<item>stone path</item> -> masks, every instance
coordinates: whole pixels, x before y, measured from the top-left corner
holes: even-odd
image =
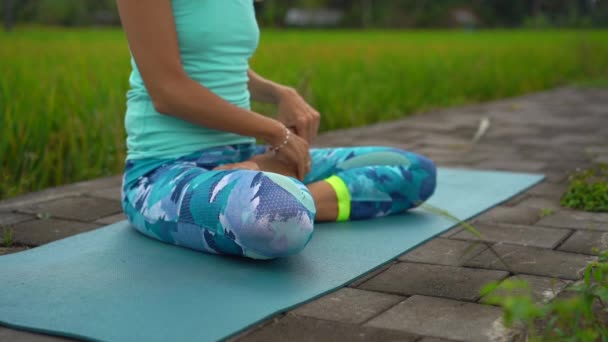
[[[536,172],[546,173],[547,180],[523,194],[471,220],[484,236],[485,241],[466,252],[477,238],[460,228],[455,228],[404,255],[384,268],[333,293],[274,318],[231,339],[235,341],[349,341],[378,340],[430,342],[452,340],[475,341],[510,341],[522,337],[502,327],[500,309],[484,303],[477,290],[488,281],[517,277],[530,281],[538,301],[548,301],[569,283],[580,278],[579,272],[593,257],[593,247],[608,248],[608,214],[592,214],[564,209],[559,206],[559,199],[566,188],[568,171],[608,161],[608,89],[559,88],[555,90],[501,101],[436,111],[397,121],[359,128],[329,132],[320,136],[315,146],[390,145],[415,151],[429,156],[441,166]],[[0,248],[0,254],[17,252],[124,219],[119,204],[120,177],[111,177],[47,190],[0,202],[0,226],[12,226],[15,247]],[[23,332],[0,327],[0,341],[66,341],[59,338]],[[475,145],[470,144],[481,119],[490,118],[490,129]],[[505,265],[487,247],[491,245],[504,261]]]

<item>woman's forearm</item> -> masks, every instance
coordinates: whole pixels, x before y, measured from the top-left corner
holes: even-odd
[[[271,81],[262,77],[256,73],[251,69],[249,69],[248,72],[249,79],[248,86],[251,97],[252,100],[260,102],[276,104],[278,103],[283,93],[287,91],[293,91],[293,89],[289,87]]]
[[[281,123],[271,118],[236,106],[226,101],[188,77],[183,76],[164,83],[162,89],[157,89],[151,94],[155,108],[160,113],[177,117],[186,121],[213,129],[227,131],[247,136],[259,138],[271,144],[278,144],[284,136],[284,129]]]

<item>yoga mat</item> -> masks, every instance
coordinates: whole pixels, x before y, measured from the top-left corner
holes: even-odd
[[[410,249],[455,225],[451,220],[418,209],[404,214],[363,221],[316,224],[313,239],[302,253],[288,258],[266,261],[211,255],[169,245],[150,239],[135,231],[124,221],[90,232],[74,236],[26,251],[0,257],[0,323],[12,327],[90,340],[115,341],[208,341],[228,337],[274,314],[315,298],[339,287],[383,265]],[[448,169],[439,169],[438,188],[430,203],[447,210],[461,219],[467,219],[519,193],[542,179],[540,175]]]

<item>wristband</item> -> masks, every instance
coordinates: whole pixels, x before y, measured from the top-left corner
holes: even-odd
[[[270,151],[274,154],[275,154],[282,148],[287,145],[289,139],[291,135],[291,131],[286,127],[285,128],[285,136],[284,140],[280,145],[276,146],[271,146],[267,149]]]

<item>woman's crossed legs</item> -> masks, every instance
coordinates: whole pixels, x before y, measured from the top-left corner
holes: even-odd
[[[394,214],[414,207],[428,199],[435,190],[436,170],[432,162],[422,156],[393,147],[371,146],[310,149],[312,164],[311,171],[302,182],[295,178],[272,172],[241,169],[213,170],[218,165],[245,161],[265,151],[265,146],[248,144],[222,146],[197,152],[187,156],[166,162],[134,180],[123,184],[123,207],[129,220],[138,231],[161,241],[206,252],[244,256],[257,259],[265,259],[292,255],[303,249],[311,238],[318,205],[328,200],[312,197],[318,193],[327,193],[327,188],[332,187],[337,209],[332,218],[340,221],[366,219]],[[139,161],[127,161],[125,178]],[[325,221],[333,215],[325,214]]]

